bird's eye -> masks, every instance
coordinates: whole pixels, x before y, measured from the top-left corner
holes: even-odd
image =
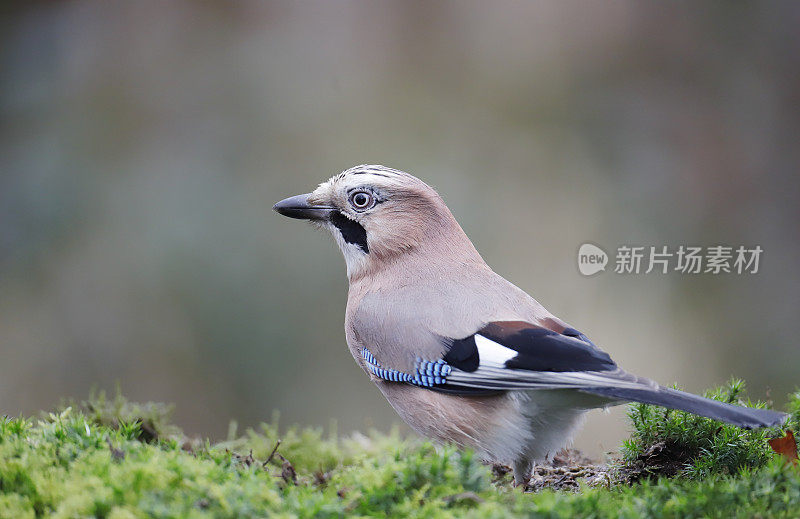
[[[349,200],[351,204],[355,209],[359,210],[363,210],[369,208],[373,203],[373,197],[370,193],[363,191],[358,191],[351,194]]]

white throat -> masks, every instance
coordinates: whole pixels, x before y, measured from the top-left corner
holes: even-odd
[[[369,261],[369,257],[368,253],[364,252],[360,246],[356,244],[346,242],[342,236],[341,232],[333,225],[329,225],[329,229],[337,244],[341,250],[345,260],[348,278],[350,279],[361,274],[366,268]]]

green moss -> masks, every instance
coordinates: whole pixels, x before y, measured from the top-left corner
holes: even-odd
[[[233,428],[229,440],[216,445],[187,443],[179,431],[165,422],[164,406],[131,404],[119,397],[65,410],[38,419],[0,418],[0,518],[53,517],[105,517],[109,518],[172,517],[482,517],[800,517],[800,471],[755,446],[760,436],[729,437],[727,447],[701,434],[692,437],[681,424],[662,421],[676,418],[634,407],[636,433],[627,448],[630,454],[669,432],[713,464],[680,473],[691,477],[660,478],[631,485],[616,483],[607,488],[584,488],[579,492],[545,491],[526,495],[503,482],[493,483],[491,471],[470,453],[392,434],[371,433],[342,439],[317,429],[290,428],[281,433],[275,420],[239,437]],[[149,418],[158,437],[146,438],[141,432],[141,421]],[[275,455],[265,464],[279,438],[281,442]],[[704,454],[704,447],[723,452]]]
[[[789,396],[789,402],[787,406],[787,411],[790,415],[790,417],[787,426],[792,429],[796,433],[800,433],[800,388]]]
[[[92,391],[88,399],[79,403],[69,402],[61,408],[70,407],[80,409],[89,421],[102,426],[107,426],[113,429],[129,427],[136,427],[130,430],[138,440],[152,442],[162,439],[171,438],[176,439],[182,436],[180,429],[171,424],[170,420],[173,410],[173,406],[161,403],[148,402],[144,403],[129,402],[122,394],[118,387],[114,397],[109,399],[104,391]]]
[[[745,468],[757,468],[765,465],[774,455],[767,443],[767,439],[784,435],[781,428],[746,430],[681,411],[669,410],[644,404],[630,404],[628,415],[633,428],[631,438],[625,441],[622,447],[622,469],[632,479],[661,475],[679,475],[693,479],[704,478],[714,474],[734,474]],[[752,407],[768,407],[764,402],[752,402],[744,397],[745,384],[740,380],[731,380],[727,385],[707,392],[705,396],[719,401]],[[795,414],[800,414],[800,391],[790,396],[790,410],[795,409]],[[794,422],[790,417],[789,427]]]

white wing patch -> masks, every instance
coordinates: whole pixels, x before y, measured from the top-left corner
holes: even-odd
[[[506,347],[479,334],[475,334],[474,339],[478,350],[480,366],[494,366],[503,367],[505,362],[515,357],[519,352]]]

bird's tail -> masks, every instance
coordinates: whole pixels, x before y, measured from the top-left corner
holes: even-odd
[[[584,392],[606,397],[649,404],[684,411],[748,429],[777,426],[783,423],[789,415],[772,410],[743,407],[713,400],[670,388],[661,387],[655,388],[634,388],[598,387],[600,388],[583,389]]]

